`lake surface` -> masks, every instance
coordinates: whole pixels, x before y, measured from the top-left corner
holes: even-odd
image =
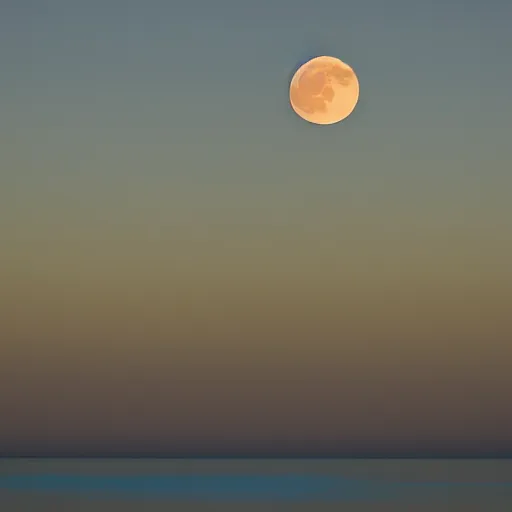
[[[1,512],[74,511],[209,511],[213,510],[232,511],[301,511],[341,511],[461,511],[512,512],[512,460],[352,459],[271,459],[0,459],[0,508]]]

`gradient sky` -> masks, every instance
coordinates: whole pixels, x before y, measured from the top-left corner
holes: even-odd
[[[467,450],[512,449],[512,144],[512,69],[510,65],[512,4],[508,0],[423,2],[407,0],[285,0],[235,1],[3,0],[0,9],[0,452],[132,451],[235,450],[261,445],[277,453],[320,445],[323,451],[463,446]],[[318,127],[298,119],[287,102],[290,76],[304,60],[325,53],[349,62],[359,76],[362,97],[353,115],[339,125]]]

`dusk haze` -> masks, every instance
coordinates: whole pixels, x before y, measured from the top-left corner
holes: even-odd
[[[206,2],[6,0],[0,4],[0,456],[178,456],[352,457],[422,456],[503,457],[512,455],[512,65],[512,2],[504,0],[428,2],[361,0]],[[317,56],[332,56],[352,66],[358,78],[358,106],[340,123],[320,127],[301,119],[290,106],[290,82],[301,65]]]

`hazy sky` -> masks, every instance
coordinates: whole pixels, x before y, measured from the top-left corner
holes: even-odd
[[[508,1],[261,0],[257,1],[3,0],[0,11],[0,452],[127,450],[238,450],[261,445],[277,452],[311,446],[335,449],[387,450],[397,446],[512,450],[512,126],[512,69],[510,65],[512,4]],[[300,120],[288,105],[288,79],[306,58],[323,54],[337,56],[355,68],[362,92],[355,113],[339,125],[319,127]]]

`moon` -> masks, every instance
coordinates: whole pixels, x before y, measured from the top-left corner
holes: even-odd
[[[296,114],[305,120],[314,124],[327,125],[338,123],[349,116],[353,111],[358,101],[359,95],[359,81],[352,67],[337,58],[328,56],[318,56],[303,64],[295,73],[290,83],[289,97],[291,105]]]

